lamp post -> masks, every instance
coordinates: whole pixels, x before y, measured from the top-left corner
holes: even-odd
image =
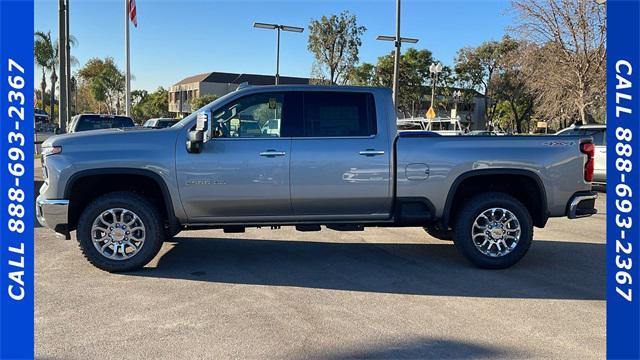
[[[277,30],[277,42],[276,59],[276,63],[275,84],[278,85],[279,83],[279,79],[280,45],[280,34],[281,30],[285,31],[301,33],[305,30],[300,27],[291,26],[279,24],[275,24],[254,22],[253,25],[254,28],[268,29],[273,30]]]
[[[399,78],[399,68],[401,43],[417,43],[419,40],[415,38],[399,37],[400,41],[397,41],[398,37],[396,36],[392,36],[380,35],[375,39],[383,41],[393,41],[395,45],[394,65],[393,82],[392,86],[393,96],[393,101],[397,108],[397,102]]]
[[[389,41],[393,41],[395,45],[394,68],[392,90],[393,88],[393,102],[397,109],[397,100],[399,77],[399,68],[401,48],[401,42],[413,43],[417,43],[419,39],[411,38],[405,38],[401,37],[400,32],[401,8],[401,0],[396,0],[396,36],[378,36],[376,40]]]
[[[461,101],[462,97],[462,92],[459,90],[455,90],[452,95],[456,112],[456,116],[457,115],[457,111],[458,103]]]
[[[430,73],[432,78],[432,90],[431,103],[430,107],[432,108],[434,107],[435,95],[435,89],[438,77],[438,74],[442,72],[443,68],[443,67],[441,63],[432,63],[429,68]]]

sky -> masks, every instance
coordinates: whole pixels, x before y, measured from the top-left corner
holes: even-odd
[[[360,62],[376,63],[377,58],[392,51],[393,43],[375,40],[377,35],[395,35],[395,0],[351,0],[347,1],[305,0],[270,1],[266,0],[207,1],[203,0],[136,0],[139,27],[130,26],[132,89],[154,90],[161,86],[166,88],[188,76],[211,71],[263,74],[275,73],[276,31],[252,28],[253,21],[283,24],[304,27],[304,33],[282,32],[280,71],[281,76],[310,77],[314,57],[307,49],[308,31],[307,26],[310,20],[347,10],[357,16],[358,23],[366,27],[360,50]],[[405,44],[404,50],[409,46],[432,51],[434,58],[446,65],[452,65],[457,51],[460,47],[475,46],[487,40],[499,40],[513,22],[508,0],[402,0],[401,36],[419,38],[418,44]],[[70,0],[70,31],[79,44],[71,50],[81,65],[93,57],[112,57],[120,68],[124,69],[124,0]],[[35,0],[35,30],[52,31],[52,37],[57,38],[58,0]],[[38,68],[36,74],[37,84],[42,74]]]

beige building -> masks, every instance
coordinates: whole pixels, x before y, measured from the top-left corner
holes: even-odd
[[[188,77],[184,79],[169,88],[169,111],[175,113],[179,117],[190,113],[195,110],[191,108],[191,103],[192,99],[211,94],[222,96],[230,92],[235,91],[240,84],[247,83],[250,85],[273,85],[276,78],[272,75],[243,74],[216,72],[211,72]],[[309,84],[310,79],[303,78],[280,76],[280,84]]]

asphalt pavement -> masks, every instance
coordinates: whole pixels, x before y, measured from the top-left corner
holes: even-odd
[[[46,229],[36,228],[36,306],[35,313],[36,357],[50,359],[227,359],[300,359],[365,359],[572,358],[605,358],[605,193],[596,204],[601,213],[587,219],[551,219],[546,229],[536,229],[535,241],[525,259],[510,269],[494,271],[475,269],[456,252],[451,242],[435,240],[419,228],[392,229],[372,228],[362,232],[338,232],[324,229],[320,232],[302,233],[286,227],[279,230],[251,229],[243,234],[225,234],[220,230],[186,231],[164,245],[155,260],[141,271],[124,274],[110,274],[94,268],[82,257],[75,240],[65,241]]]

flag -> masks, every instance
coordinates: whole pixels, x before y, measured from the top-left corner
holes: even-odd
[[[134,25],[136,28],[137,26],[137,17],[135,0],[129,0],[129,15],[130,19]]]

